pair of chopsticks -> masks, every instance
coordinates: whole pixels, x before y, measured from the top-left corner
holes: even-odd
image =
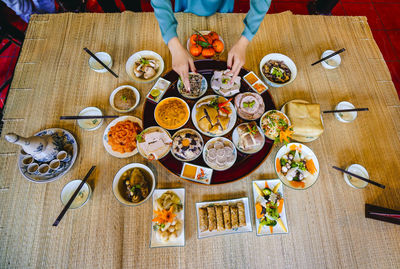
[[[345,51],[345,48],[343,48],[339,50],[319,60],[311,64],[313,66],[332,57],[336,55]]]
[[[97,116],[95,115],[91,116],[60,116],[60,120],[71,120],[88,119],[98,119],[113,118],[117,118],[120,116],[114,115],[103,116],[99,115]]]
[[[118,78],[118,75],[115,73],[105,64],[96,56],[91,51],[85,47],[85,48],[82,49],[86,52],[98,62],[105,68],[113,75],[117,78]]]
[[[63,209],[60,214],[55,221],[52,226],[57,226],[63,217],[64,216],[74,200],[83,186],[86,182],[89,177],[95,168],[97,166],[92,166],[91,168],[82,181],[71,197],[70,199]]]
[[[352,109],[347,109],[337,110],[333,110],[323,111],[323,113],[336,113],[347,112],[362,111],[367,111],[370,109],[366,108],[356,108]]]
[[[387,222],[388,222],[396,224],[400,224],[400,211],[395,210],[381,207],[369,204],[365,204],[365,217]]]
[[[359,179],[372,184],[381,188],[385,189],[385,185],[379,183],[366,178],[362,177],[358,175],[348,171],[335,166],[333,166],[331,167],[337,170]]]

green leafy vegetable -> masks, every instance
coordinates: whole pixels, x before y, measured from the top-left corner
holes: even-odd
[[[255,105],[255,101],[250,101],[252,102],[245,102],[243,103],[243,107],[247,108],[251,108]]]
[[[273,67],[272,70],[272,75],[274,75],[279,78],[282,78],[283,77],[283,73],[279,68],[275,67]]]

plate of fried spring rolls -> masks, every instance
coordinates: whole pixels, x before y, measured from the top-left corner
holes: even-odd
[[[252,228],[250,216],[248,197],[229,200],[218,201],[202,202],[196,203],[196,207],[198,222],[198,237],[201,238],[234,233],[251,232]]]

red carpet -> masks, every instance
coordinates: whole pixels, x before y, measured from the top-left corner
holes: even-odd
[[[341,0],[331,14],[338,16],[367,16],[369,24],[372,30],[375,39],[386,61],[390,71],[399,96],[400,96],[400,19],[397,17],[400,12],[400,1],[396,0]],[[19,48],[12,44],[7,50],[0,55],[0,86],[12,76],[19,53]],[[306,5],[309,0],[272,0],[272,4],[268,13],[277,13],[290,10],[295,14],[308,14]],[[11,11],[4,6],[1,11],[1,16],[6,16],[10,22],[21,30],[25,30],[27,24],[22,21]],[[249,0],[236,0],[234,12],[247,12],[249,8]],[[102,8],[98,5],[96,0],[87,0],[87,10],[94,12],[102,12]],[[0,93],[0,108],[3,108],[8,87]],[[142,0],[142,7],[143,11],[152,11],[149,1]],[[116,0],[117,5],[123,12],[124,8],[120,0]],[[0,45],[1,47],[7,42],[3,41]]]

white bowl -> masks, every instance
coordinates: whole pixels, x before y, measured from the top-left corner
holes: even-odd
[[[261,61],[260,62],[259,69],[260,67],[260,72],[264,81],[269,85],[273,87],[280,87],[285,86],[293,82],[295,79],[297,75],[297,69],[295,63],[288,57],[282,54],[278,53],[272,53],[263,57]],[[266,78],[263,72],[263,67],[269,60],[282,61],[286,65],[287,65],[291,72],[291,77],[289,81],[281,84],[275,83]]]
[[[150,168],[142,164],[138,163],[130,163],[121,168],[116,174],[113,180],[112,188],[115,198],[122,204],[128,206],[137,206],[142,204],[148,200],[152,195],[155,188],[156,182],[155,176]],[[125,199],[120,193],[118,189],[118,184],[123,173],[128,170],[133,168],[140,168],[146,171],[147,171],[151,178],[152,187],[147,197],[141,201],[137,203],[130,202]]]
[[[204,95],[206,92],[208,88],[208,84],[206,78],[202,75],[199,73],[202,77],[202,80],[200,94],[196,97],[190,96],[183,93],[180,89],[184,87],[183,82],[182,83],[180,76],[177,82],[177,89],[180,94],[184,97],[190,99],[197,99]],[[191,72],[189,72],[189,76],[191,74],[195,74],[197,73]]]
[[[161,56],[155,52],[147,50],[143,50],[135,53],[129,57],[126,63],[126,71],[130,78],[136,82],[145,83],[151,82],[157,79],[162,73],[164,69],[164,62]],[[149,57],[154,58],[159,61],[160,66],[156,74],[152,78],[145,80],[147,79],[137,78],[132,72],[135,61],[143,57]]]
[[[348,171],[352,173],[368,179],[369,179],[369,175],[366,169],[362,166],[358,164],[352,164],[346,168],[346,171]],[[356,178],[352,179],[355,181],[352,183],[350,180],[350,175],[343,173],[344,179],[348,185],[352,187],[357,189],[361,189],[365,188],[368,184],[368,182],[363,181],[360,179]],[[359,185],[358,186],[354,184],[353,183],[359,183]]]
[[[275,141],[275,138],[268,136],[264,131],[262,127],[263,127],[263,123],[264,119],[268,113],[269,113],[273,111],[274,111],[279,114],[283,116],[283,117],[287,119],[288,123],[288,126],[291,126],[291,124],[290,120],[286,114],[281,111],[277,110],[269,110],[267,111],[261,116],[260,121],[260,128],[261,128],[264,135],[269,139],[273,141]]]
[[[338,121],[346,123],[349,123],[353,121],[357,118],[357,112],[355,111],[351,111],[353,112],[344,112],[347,113],[352,117],[349,119],[348,120],[343,118],[343,114],[341,112],[337,113],[334,113],[335,116]],[[356,108],[355,107],[354,105],[349,102],[345,101],[343,101],[339,103],[338,104],[335,108],[335,110],[352,109]]]
[[[172,141],[174,141],[175,137],[179,134],[181,133],[188,132],[192,133],[198,136],[200,139],[202,145],[202,149],[200,153],[198,155],[191,159],[183,159],[176,156],[173,149],[173,144],[171,148],[171,153],[176,159],[180,161],[187,162],[192,161],[196,159],[200,156],[202,151],[203,151],[204,145],[204,141],[202,137],[196,130],[188,128],[184,128],[176,132],[175,133],[172,137]]]
[[[92,57],[90,57],[88,63],[90,68],[94,71],[100,73],[104,73],[108,72],[108,70],[102,66],[99,62]],[[113,62],[111,57],[108,53],[104,52],[99,52],[95,53],[95,56],[101,60],[107,67],[111,69]]]
[[[101,110],[99,108],[95,107],[88,107],[79,112],[79,116],[96,116],[100,115],[101,116],[103,115]],[[88,120],[77,120],[78,125],[83,129],[88,131],[92,131],[98,129],[103,124],[104,120],[104,119],[101,118],[96,120],[98,121],[98,124],[91,128],[84,125],[84,121]],[[88,119],[92,121],[97,119],[95,119]]]
[[[69,182],[64,186],[61,192],[61,201],[63,205],[66,205],[80,184],[81,184],[82,180],[78,179]],[[69,208],[71,209],[75,209],[79,208],[83,206],[90,200],[92,192],[92,190],[90,186],[86,181],[82,187],[80,192],[87,192],[87,195],[85,200],[80,204],[75,204],[73,202]],[[74,200],[74,202],[77,198],[77,196]],[[78,195],[79,197],[79,192]]]
[[[124,85],[117,87],[111,94],[109,100],[111,107],[116,111],[120,113],[126,113],[131,111],[135,109],[136,108],[140,101],[140,94],[138,90],[134,87],[129,85]],[[132,90],[135,96],[136,100],[135,104],[130,109],[126,110],[117,109],[114,104],[114,97],[116,93],[124,88],[128,88]]]
[[[197,112],[196,108],[197,104],[208,98],[210,98],[218,96],[219,95],[209,95],[204,97],[197,101],[195,105],[193,106],[191,115],[192,121],[197,130],[201,133],[207,136],[212,137],[218,137],[223,136],[228,133],[234,128],[237,118],[237,114],[234,106],[231,101],[230,103],[229,101],[231,111],[232,111],[227,129],[221,133],[219,134],[213,134],[209,132],[206,132],[200,129],[197,122],[196,118]],[[225,96],[224,98],[228,100]]]
[[[341,58],[339,54],[337,54],[332,57],[326,60],[321,62],[322,66],[327,69],[334,69],[338,67],[341,63]],[[331,50],[328,50],[324,51],[322,55],[321,54],[321,59],[335,52],[336,51]],[[330,65],[328,62],[329,60],[333,61],[337,64],[334,65]]]
[[[262,144],[256,149],[252,151],[246,151],[242,150],[239,146],[239,135],[237,130],[240,125],[247,124],[245,123],[241,123],[243,124],[239,124],[234,130],[232,134],[232,141],[233,143],[240,152],[247,154],[254,154],[258,152],[264,147],[265,141],[265,136],[263,133],[262,129],[259,126],[255,125],[262,136],[263,140]]]
[[[235,146],[232,141],[224,137],[216,137],[211,139],[205,144],[205,145],[203,149],[203,158],[206,164],[213,169],[217,171],[223,171],[228,169],[233,166],[236,161],[237,157],[237,151]],[[216,166],[208,162],[206,157],[208,153],[208,146],[212,143],[214,143],[219,140],[221,140],[224,142],[228,142],[232,148],[234,153],[234,161],[230,163],[226,166],[221,168],[221,167]]]
[[[166,133],[169,137],[172,140],[171,136],[169,132],[163,128],[159,126],[150,126],[142,131],[141,134],[141,135],[147,132],[158,131]],[[152,155],[147,155],[143,152],[139,146],[139,142],[138,145],[138,150],[140,155],[144,158],[150,160],[155,160],[154,158],[152,159]],[[168,150],[167,150],[160,156],[158,156],[158,159],[160,159],[164,157],[170,152],[172,146],[172,142],[170,146],[169,144]]]
[[[164,99],[158,103],[154,111],[154,118],[158,125],[163,128],[167,130],[176,130],[183,127],[186,124],[190,117],[190,108],[188,104],[182,99],[178,97],[169,97]],[[186,106],[186,107],[188,114],[186,121],[176,128],[170,129],[172,128],[167,128],[165,127],[157,121],[156,113],[157,109],[160,105],[170,99],[177,99],[184,103]]]
[[[274,165],[275,171],[281,181],[287,186],[293,189],[299,190],[303,190],[307,189],[313,185],[317,180],[319,176],[319,173],[320,169],[318,160],[316,156],[312,150],[308,147],[303,144],[299,143],[289,143],[289,144],[282,146],[278,151],[273,161]],[[281,173],[277,173],[276,163],[277,159],[280,159],[284,155],[289,152],[292,145],[296,146],[297,148],[301,148],[302,156],[310,156],[314,163],[315,167],[317,171],[313,178],[302,180],[305,184],[304,188],[297,187],[291,186],[290,181],[287,180],[285,176]]]

